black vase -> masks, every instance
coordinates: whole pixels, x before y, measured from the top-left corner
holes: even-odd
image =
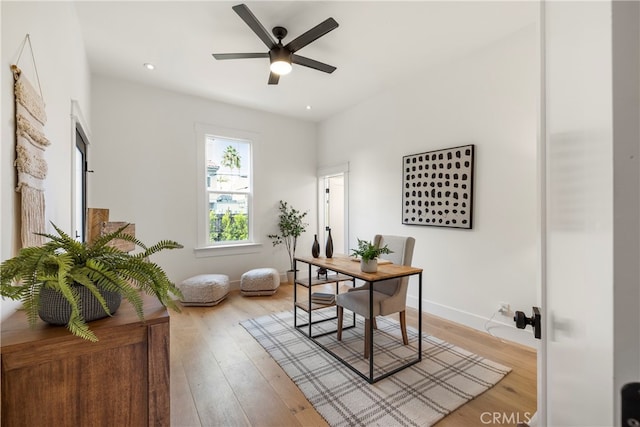
[[[326,244],[325,251],[326,258],[332,258],[333,252],[333,242],[331,233],[331,229],[329,227],[328,231],[328,235]]]
[[[320,246],[318,241],[317,239],[317,235],[314,235],[314,241],[312,247],[312,256],[315,258],[319,257],[320,250]]]

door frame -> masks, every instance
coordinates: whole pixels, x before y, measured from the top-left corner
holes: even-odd
[[[349,162],[318,168],[317,173],[317,183],[318,187],[317,192],[317,208],[318,206],[317,215],[318,221],[316,229],[316,234],[318,234],[320,240],[325,241],[326,237],[324,227],[326,223],[325,206],[325,179],[332,176],[343,175],[344,193],[343,203],[344,211],[344,236],[345,248],[336,248],[338,253],[344,252],[347,248],[349,244]]]
[[[541,420],[543,426],[547,419],[547,342],[549,319],[546,312],[547,302],[547,211],[547,158],[546,95],[546,44],[545,29],[546,19],[545,15],[546,7],[545,1],[540,1],[538,28],[539,41],[538,48],[538,54],[540,66],[539,71],[539,81],[540,87],[538,111],[538,161],[538,234],[539,238],[538,247],[539,254],[538,261],[539,276],[538,281],[538,302],[541,309],[541,315],[543,328],[542,335],[537,352],[537,364],[536,368],[537,378],[537,411],[535,415],[536,420]]]
[[[71,139],[70,143],[71,147],[71,168],[72,172],[71,183],[71,198],[70,202],[71,216],[70,231],[74,237],[78,227],[75,213],[77,196],[76,187],[79,180],[84,180],[84,184],[86,189],[85,198],[86,205],[89,206],[88,195],[88,160],[87,154],[90,143],[90,132],[88,124],[84,117],[78,101],[71,99]],[[76,154],[77,141],[76,132],[80,133],[86,148],[85,155],[85,162],[83,169],[84,178],[77,175],[75,166],[77,161]],[[86,228],[82,230],[82,236],[86,238]],[[86,209],[83,213],[83,217],[86,218]]]

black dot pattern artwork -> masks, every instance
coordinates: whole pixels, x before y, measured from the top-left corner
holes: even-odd
[[[412,225],[421,225],[472,229],[474,144],[411,155],[403,157],[403,177],[402,220],[403,224]]]

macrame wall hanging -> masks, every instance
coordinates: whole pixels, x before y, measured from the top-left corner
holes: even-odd
[[[44,150],[51,144],[44,134],[43,129],[47,119],[37,68],[29,35],[27,34],[21,48],[16,65],[11,66],[15,82],[15,91],[16,165],[18,175],[16,191],[21,194],[21,241],[23,247],[34,246],[41,246],[45,238],[34,233],[45,233],[45,208],[44,181],[47,175],[48,166],[44,157]],[[39,90],[37,92],[29,81],[22,73],[18,65],[24,49],[27,42],[30,49]]]

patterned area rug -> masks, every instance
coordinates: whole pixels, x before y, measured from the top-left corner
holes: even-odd
[[[331,426],[430,426],[460,406],[492,387],[508,373],[511,369],[423,333],[423,358],[421,362],[373,384],[369,384],[312,341],[293,328],[293,312],[283,312],[248,320],[240,323],[260,343],[297,385],[314,407]],[[398,323],[387,318],[377,317],[378,328],[374,333],[374,358],[376,374],[391,370],[401,360],[416,359],[418,334],[415,329],[408,327],[410,346],[403,346]],[[356,327],[343,331],[343,340],[338,343],[334,333],[318,339],[326,346],[367,373],[368,361],[363,358],[363,322],[359,318]],[[322,331],[322,327],[335,329],[335,322],[331,321],[314,328],[314,334]]]

